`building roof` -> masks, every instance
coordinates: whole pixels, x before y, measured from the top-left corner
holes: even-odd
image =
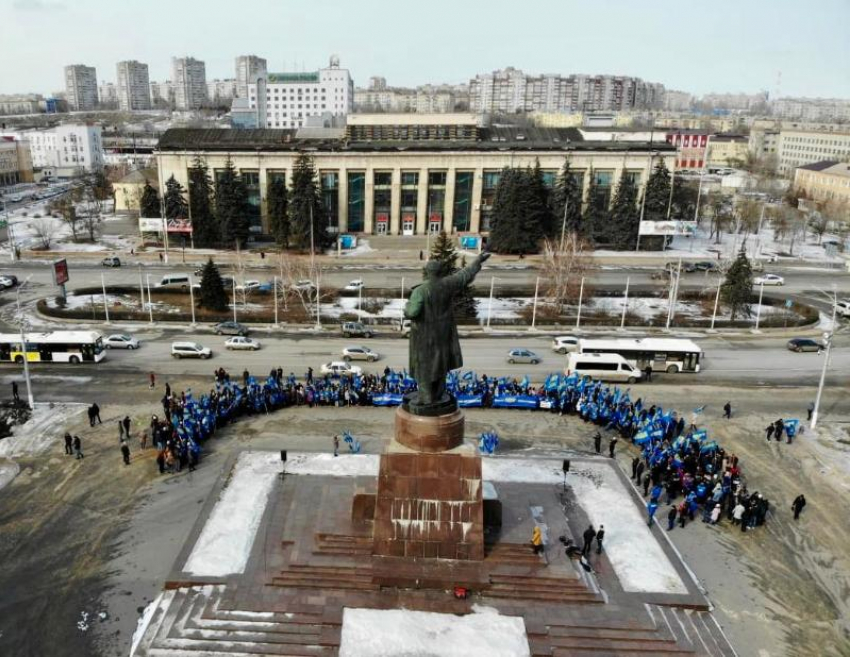
[[[148,168],[148,169],[135,170],[118,180],[116,184],[138,184],[142,185],[149,182],[153,187],[158,188],[157,169]]]
[[[632,151],[675,151],[675,146],[663,143],[585,140],[577,129],[509,126],[495,126],[478,129],[477,138],[462,139],[408,140],[352,140],[341,137],[302,138],[294,129],[200,129],[176,128],[166,131],[159,140],[157,151],[280,151],[321,150],[354,152],[371,151],[445,151],[463,150],[484,151],[562,151],[585,150]]]
[[[826,160],[818,162],[804,165],[797,167],[797,169],[824,173],[824,174],[841,176],[846,177],[850,177],[850,163],[831,160]]]

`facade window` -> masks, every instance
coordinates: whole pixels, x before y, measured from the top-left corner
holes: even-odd
[[[348,230],[352,232],[362,232],[364,228],[365,202],[365,171],[348,171]]]
[[[389,231],[389,227],[391,208],[391,194],[392,172],[375,172],[373,175],[374,184],[373,197],[373,208],[374,229],[376,234],[387,234]]]
[[[611,171],[594,171],[596,185],[595,194],[589,201],[595,209],[606,210],[609,208],[611,196],[611,185],[613,174]]]
[[[469,231],[471,223],[471,209],[472,191],[474,172],[470,171],[460,171],[455,173],[455,191],[453,211],[453,225],[455,230],[461,232]]]
[[[489,231],[492,215],[492,207],[501,174],[500,170],[483,171],[481,207],[481,231]]]
[[[339,233],[339,175],[337,171],[320,171],[320,180],[322,199],[324,209],[327,214],[327,226],[330,233]]]
[[[428,171],[427,206],[428,229],[432,234],[441,231],[445,208],[446,181],[447,175],[445,171]]]
[[[418,202],[418,185],[419,173],[415,171],[401,171],[401,213],[402,235],[414,235],[417,218]]]
[[[261,201],[259,177],[259,172],[255,170],[247,171],[241,169],[240,174],[246,188],[249,212],[248,216],[249,220],[249,230],[253,233],[262,233],[261,210]]]
[[[286,175],[285,171],[280,170],[276,171],[267,171],[267,184],[270,185],[274,182],[281,181],[285,184],[286,182]]]
[[[556,170],[542,170],[541,173],[543,183],[547,188],[551,190],[555,187],[557,181],[558,171]]]
[[[642,171],[638,170],[627,170],[622,173],[624,179],[629,181],[633,186],[638,187],[640,184]]]

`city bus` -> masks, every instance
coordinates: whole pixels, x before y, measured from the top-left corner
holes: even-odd
[[[644,370],[651,365],[653,371],[672,373],[690,372],[695,373],[700,371],[700,361],[702,357],[702,349],[693,340],[672,338],[644,338],[640,339],[580,339],[577,353],[596,353],[619,354],[635,367]]]
[[[0,334],[0,362],[8,362],[23,363],[25,350],[27,362],[49,362],[78,364],[84,362],[99,362],[106,356],[101,334],[95,331],[55,331],[46,333],[25,333],[26,349],[22,349],[20,333]]]

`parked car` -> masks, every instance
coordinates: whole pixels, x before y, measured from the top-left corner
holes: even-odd
[[[399,324],[399,329],[402,336],[405,337],[409,336],[411,329],[411,320],[407,319],[402,319]]]
[[[236,291],[251,291],[258,290],[263,284],[258,280],[250,279],[252,280],[247,280],[242,284],[236,284]]]
[[[357,292],[365,287],[363,279],[356,279],[351,281],[344,287],[344,291]]]
[[[3,275],[5,276],[0,276],[0,289],[6,289],[11,288],[17,285],[17,278],[13,276],[9,276]]]
[[[710,261],[699,261],[701,262],[689,263],[683,266],[683,269],[687,272],[691,273],[696,272],[712,272],[717,270],[717,263]]]
[[[541,362],[540,357],[533,352],[529,350],[521,348],[517,348],[508,352],[507,358],[507,362],[511,364],[518,363],[524,363],[537,364]]]
[[[774,274],[764,274],[752,280],[755,285],[776,286],[780,286],[784,285],[784,278],[778,275]]]
[[[303,279],[298,281],[291,286],[294,289],[301,291],[307,291],[315,289],[315,285],[312,281],[307,279]]]
[[[188,274],[169,274],[163,276],[161,280],[156,287],[161,288],[179,288],[187,291],[190,284],[190,279]]]
[[[844,299],[846,300],[840,300],[837,302],[836,309],[837,314],[843,317],[850,317],[850,300]]]
[[[215,325],[214,330],[217,335],[230,335],[245,336],[249,333],[249,329],[245,326],[237,322],[231,321],[225,321]]]
[[[380,354],[364,346],[349,346],[342,349],[343,359],[347,362],[354,360],[365,360],[369,362],[375,362],[380,358]]]
[[[236,335],[225,341],[225,348],[229,350],[250,350],[255,351],[261,348],[260,342],[252,338],[239,335]]]
[[[107,257],[102,260],[102,266],[109,267],[120,267],[121,263],[120,258],[116,256],[110,256],[112,257]]]
[[[172,356],[177,359],[186,358],[194,358],[209,359],[212,355],[212,350],[198,343],[185,341],[172,342],[171,351]]]
[[[353,337],[362,337],[371,338],[375,335],[373,331],[359,322],[345,322],[342,326],[342,330],[344,337],[348,338]]]
[[[786,345],[789,350],[799,353],[802,352],[819,352],[824,348],[823,344],[812,339],[806,338],[791,338]]]
[[[138,348],[140,344],[139,340],[127,334],[112,334],[103,339],[103,343],[106,348],[111,349],[124,349],[133,350]]]
[[[562,336],[558,337],[555,337],[552,342],[552,350],[561,354],[565,354],[569,352],[573,352],[578,350],[579,342],[579,338],[572,336]]]
[[[362,374],[362,369],[358,366],[356,366],[344,361],[335,361],[326,363],[321,366],[321,374],[329,374],[336,377],[337,376],[345,375],[350,376]]]

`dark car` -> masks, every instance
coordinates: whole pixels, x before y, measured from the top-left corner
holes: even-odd
[[[102,262],[102,266],[109,267],[120,267],[121,263],[120,258],[115,256],[111,256],[103,259]]]
[[[824,348],[823,344],[812,339],[806,338],[791,338],[786,345],[789,350],[796,352],[804,352],[808,351],[815,352],[819,352]]]
[[[248,335],[249,329],[245,326],[237,322],[231,321],[226,321],[218,324],[214,327],[215,333],[219,335],[236,335],[243,336]]]
[[[683,269],[686,273],[707,272],[716,271],[717,267],[716,264],[710,261],[701,261],[703,262],[688,263],[683,265]]]

